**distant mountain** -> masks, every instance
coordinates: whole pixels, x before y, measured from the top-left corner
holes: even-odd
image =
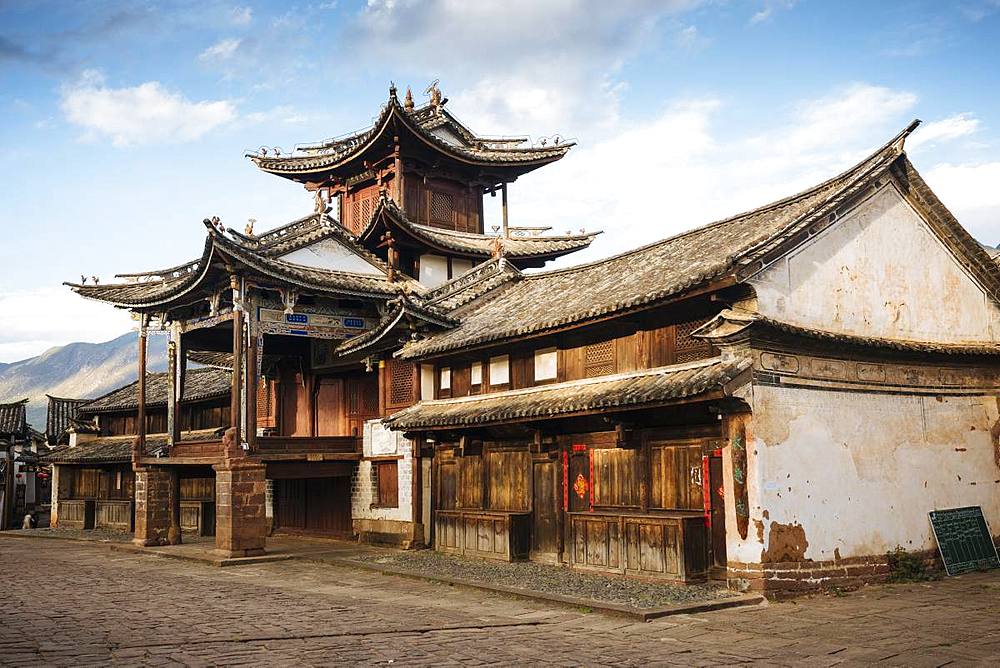
[[[46,394],[71,398],[95,398],[111,390],[134,381],[137,377],[137,357],[138,353],[137,334],[133,332],[103,343],[74,343],[50,349],[36,357],[12,363],[0,363],[0,403],[28,397],[27,419],[40,432],[45,430],[47,403]],[[150,371],[162,371],[166,369],[166,336],[149,336],[148,341],[148,367]]]

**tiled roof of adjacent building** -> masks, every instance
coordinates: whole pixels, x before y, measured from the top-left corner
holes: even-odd
[[[996,297],[1000,297],[1000,274],[989,257],[926,188],[903,154],[903,140],[916,127],[916,122],[864,160],[838,176],[791,197],[613,257],[570,268],[514,277],[490,289],[481,290],[471,302],[456,305],[461,326],[405,345],[399,356],[409,359],[430,356],[452,350],[495,343],[642,308],[685,293],[694,288],[728,280],[735,283],[759,269],[764,262],[836,218],[832,215],[893,168],[893,174],[906,179],[915,197],[924,197],[934,216],[933,226],[956,248],[956,254],[968,258],[969,268]],[[434,290],[427,297],[434,299]]]
[[[72,419],[76,417],[79,407],[91,401],[90,399],[79,399],[55,397],[51,395],[46,395],[48,399],[48,406],[46,424],[46,438],[50,444],[54,444],[63,434],[70,425]]]
[[[231,386],[231,373],[224,369],[208,367],[188,370],[185,375],[185,382],[181,400],[185,402],[198,401],[228,396]],[[138,407],[138,385],[136,381],[93,400],[79,408],[79,414],[87,414],[134,409]],[[168,373],[147,373],[146,406],[155,406],[166,405],[168,389]]]
[[[28,399],[23,399],[18,401],[0,404],[0,436],[6,437],[11,436],[18,436],[23,437],[27,435],[26,410]]]
[[[516,390],[450,399],[422,401],[383,420],[394,430],[409,430],[460,427],[529,421],[566,417],[598,410],[627,410],[658,406],[725,388],[752,365],[748,357],[718,358],[583,380],[571,381]]]
[[[131,459],[132,448],[137,436],[128,435],[124,436],[102,436],[79,444],[73,447],[67,445],[54,448],[46,455],[40,458],[45,462],[63,464],[128,463]],[[145,455],[149,456],[167,445],[167,434],[147,434],[146,439]],[[217,430],[182,431],[181,441],[197,441],[214,439]]]

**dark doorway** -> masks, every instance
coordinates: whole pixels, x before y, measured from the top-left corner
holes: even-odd
[[[276,529],[280,531],[299,533],[312,533],[326,535],[349,536],[352,532],[350,488],[350,477],[328,477],[324,478],[284,479],[274,480],[274,513]]]

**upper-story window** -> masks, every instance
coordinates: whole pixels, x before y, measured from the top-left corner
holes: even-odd
[[[534,354],[534,380],[537,382],[542,381],[555,380],[557,377],[557,361],[558,357],[556,348],[547,348],[549,349],[537,350]]]
[[[450,367],[442,367],[439,369],[438,384],[439,395],[443,397],[447,397],[451,395],[451,371]]]
[[[506,385],[510,382],[509,359],[509,355],[503,355],[490,358],[489,371],[489,385],[494,386]]]
[[[471,364],[470,371],[470,384],[475,388],[482,386],[483,365],[481,362],[475,362]]]
[[[435,386],[434,369],[433,365],[424,364],[420,366],[420,382],[421,400],[429,400],[434,398],[434,390]]]

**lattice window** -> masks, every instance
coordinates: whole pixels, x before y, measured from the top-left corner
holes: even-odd
[[[361,219],[357,222],[359,230],[368,224],[372,214],[375,201],[375,197],[367,197],[361,201]]]
[[[584,357],[584,374],[587,378],[611,374],[615,372],[615,342],[611,340],[585,346]]]
[[[432,192],[431,203],[431,220],[437,222],[443,222],[448,223],[452,222],[454,206],[454,199],[451,194],[438,192]]]
[[[408,363],[404,363],[392,360],[388,362],[389,388],[389,404],[395,406],[403,406],[412,404],[414,377],[414,365]]]
[[[675,341],[676,363],[682,363],[712,357],[715,351],[710,343],[692,336],[693,332],[707,322],[708,318],[704,319],[677,324]]]

